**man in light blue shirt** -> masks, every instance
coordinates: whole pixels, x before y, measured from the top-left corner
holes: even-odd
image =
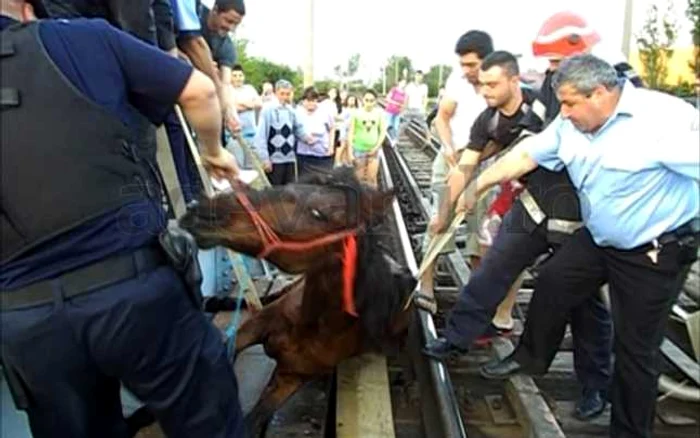
[[[615,334],[615,370],[610,396],[612,407],[610,435],[616,437],[651,437],[656,399],[659,347],[663,338],[667,314],[679,292],[680,277],[697,253],[700,210],[700,134],[698,128],[699,114],[692,106],[670,95],[619,84],[614,68],[592,55],[578,55],[563,62],[555,78],[555,88],[561,104],[560,116],[543,132],[526,140],[483,173],[467,191],[466,208],[471,208],[479,195],[498,182],[517,178],[540,166],[555,170],[566,169],[580,197],[584,224],[541,269],[521,343],[511,357],[487,364],[481,371],[485,378],[503,378],[520,371],[538,374],[546,372],[554,357],[565,331],[567,314],[605,283],[609,283]]]

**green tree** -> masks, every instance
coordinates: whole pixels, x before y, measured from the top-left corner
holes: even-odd
[[[250,56],[247,51],[248,40],[244,39],[237,39],[235,43],[237,51],[238,62],[243,68],[246,77],[246,81],[260,91],[264,82],[270,82],[274,84],[278,79],[285,79],[291,82],[294,86],[297,94],[300,90],[302,85],[302,75],[301,71],[293,69],[289,66],[273,62],[265,58]]]
[[[383,71],[386,76],[387,91],[397,83],[402,77],[404,69],[410,74],[413,72],[412,61],[406,56],[394,55],[386,61]],[[381,93],[381,81],[379,91]]]
[[[700,78],[700,0],[688,0],[688,6],[686,12],[686,16],[692,23],[691,34],[694,47],[694,58],[689,64],[696,77]]]
[[[665,82],[668,75],[667,61],[673,54],[672,46],[676,40],[678,27],[672,16],[672,9],[670,3],[662,14],[657,5],[653,5],[648,9],[646,18],[641,35],[637,35],[637,44],[644,71],[642,76],[649,88],[660,89],[665,88]]]
[[[429,95],[433,97],[437,96],[440,88],[444,86],[446,80],[449,76],[452,70],[451,66],[443,65],[442,68],[442,78],[440,75],[441,65],[435,65],[430,67],[429,71],[425,74],[424,78],[424,82],[428,85]]]
[[[341,84],[346,84],[351,81],[358,71],[360,64],[360,54],[355,52],[348,60],[345,66],[341,65],[336,65],[334,68],[334,72]]]

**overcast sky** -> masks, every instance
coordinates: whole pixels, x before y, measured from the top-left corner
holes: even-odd
[[[362,76],[377,75],[380,67],[391,54],[402,54],[410,57],[417,68],[425,69],[440,62],[450,64],[456,62],[452,51],[458,36],[471,29],[483,29],[492,35],[496,47],[525,55],[523,62],[525,68],[539,66],[528,59],[530,44],[544,19],[555,12],[568,9],[582,14],[600,33],[607,50],[621,52],[624,0],[491,0],[481,2],[458,0],[315,0],[314,71],[316,78],[332,74],[334,65],[345,63],[352,53],[361,53]],[[236,35],[250,40],[250,53],[295,67],[303,65],[306,49],[306,30],[308,25],[307,0],[247,0],[247,15]],[[670,0],[681,28],[678,45],[688,45],[691,41],[689,34],[690,25],[684,14],[688,0]],[[646,11],[650,4],[655,3],[663,6],[668,0],[634,0],[633,33],[641,29]]]

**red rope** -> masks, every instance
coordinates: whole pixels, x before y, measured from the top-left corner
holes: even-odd
[[[360,228],[341,231],[306,241],[282,241],[276,233],[255,210],[249,198],[240,189],[234,194],[251,219],[261,240],[263,247],[256,258],[263,258],[275,251],[282,250],[288,250],[294,252],[302,251],[344,240],[343,251],[343,289],[342,294],[343,310],[353,316],[358,317],[354,301],[354,282],[356,274],[357,256],[356,234]]]
[[[351,236],[346,238],[344,242],[343,261],[343,292],[342,296],[343,304],[343,310],[350,315],[357,317],[358,315],[355,305],[354,298],[354,282],[356,274],[357,256],[357,251],[356,236]]]

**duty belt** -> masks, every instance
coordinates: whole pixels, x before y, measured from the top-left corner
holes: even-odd
[[[530,217],[537,225],[541,224],[544,220],[547,220],[547,231],[552,232],[556,232],[564,234],[572,234],[584,225],[579,221],[573,221],[561,219],[549,218],[540,207],[535,199],[529,191],[525,187],[520,194],[519,198]]]
[[[59,286],[64,300],[96,291],[117,283],[134,278],[138,275],[152,270],[166,263],[166,259],[160,247],[153,246],[122,255],[107,258],[82,268],[71,271],[59,277],[34,283],[28,286],[14,290],[3,290],[0,294],[0,310],[5,311],[17,310],[52,303],[55,299],[55,288]]]

